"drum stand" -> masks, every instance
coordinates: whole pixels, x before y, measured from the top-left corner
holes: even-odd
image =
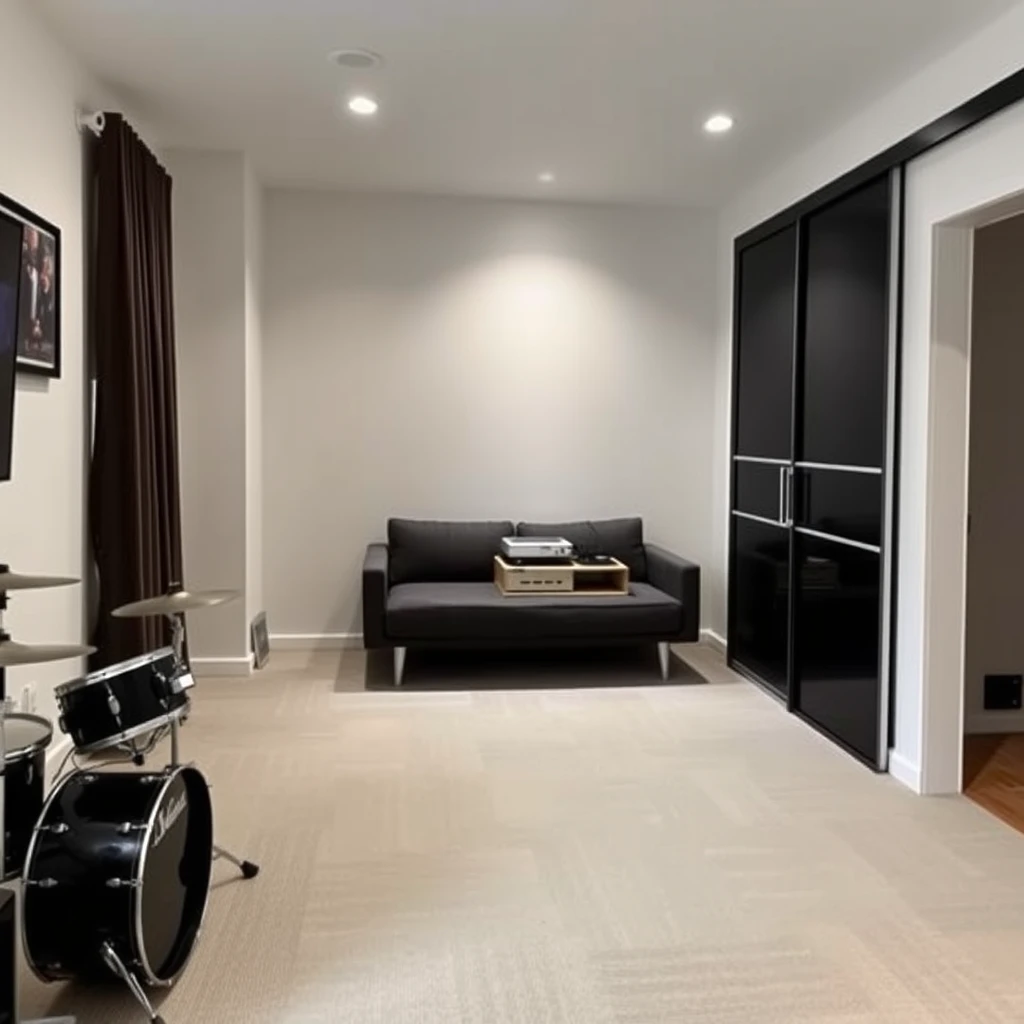
[[[179,676],[191,676],[184,655],[184,613],[167,615],[171,625],[173,650]],[[236,867],[245,879],[253,879],[259,872],[259,866],[253,862],[242,859],[215,843],[213,847],[213,860],[223,859]],[[176,767],[181,766],[180,753],[180,716],[171,720],[171,766]]]
[[[123,981],[146,1014],[151,1024],[164,1024],[163,1019],[155,1011],[142,985],[117,954],[109,942],[103,945],[101,952],[104,961],[113,974]],[[36,1024],[49,1024],[49,1022],[36,1022]]]
[[[129,967],[123,961],[110,943],[105,943],[100,952],[104,961],[112,974],[123,982],[144,1012],[151,1024],[163,1024],[163,1020],[156,1012],[144,987]],[[171,626],[176,675],[179,681],[184,680],[183,690],[190,688],[193,684],[184,651],[184,613],[167,614]],[[245,879],[253,879],[259,872],[259,866],[249,860],[243,860],[224,848],[215,844],[212,848],[212,860],[223,859],[234,865]],[[170,721],[170,739],[171,747],[169,768],[182,766],[180,750],[180,734],[181,716],[177,715]],[[73,1020],[40,1021],[33,1024],[76,1024]]]

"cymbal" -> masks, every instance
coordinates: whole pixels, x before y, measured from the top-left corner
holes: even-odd
[[[172,615],[184,612],[214,607],[235,600],[241,596],[240,591],[228,590],[214,590],[191,592],[183,589],[167,594],[123,605],[112,612],[113,616],[123,618],[135,618],[162,615]]]
[[[95,653],[96,648],[83,645],[28,645],[9,640],[0,640],[0,668],[35,664],[75,658]]]
[[[9,571],[0,573],[0,592],[51,588],[68,586],[80,583],[78,578],[22,574]]]

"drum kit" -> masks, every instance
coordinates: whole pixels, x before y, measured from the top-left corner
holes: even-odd
[[[185,612],[222,605],[240,595],[231,591],[190,592],[175,584],[166,594],[120,607],[112,613],[118,617],[167,616],[171,621],[172,646],[98,671],[56,689],[60,727],[74,743],[49,794],[45,794],[45,752],[53,737],[52,723],[39,716],[12,712],[5,698],[5,668],[81,657],[96,650],[85,646],[40,646],[15,643],[2,628],[8,592],[71,585],[80,581],[66,578],[19,575],[0,565],[0,857],[3,883],[22,878],[21,940],[27,964],[41,981],[122,981],[153,1023],[162,1024],[147,995],[146,987],[170,987],[184,971],[198,941],[210,888],[212,861],[221,858],[233,863],[246,879],[255,877],[260,868],[215,845],[210,787],[199,768],[181,763],[179,732],[190,711],[193,682],[184,650]],[[161,741],[170,735],[170,762],[159,771],[140,770]],[[115,751],[116,759],[63,771],[69,758]],[[63,1016],[34,1024],[74,1024],[74,1018]],[[136,770],[110,770],[129,761]]]

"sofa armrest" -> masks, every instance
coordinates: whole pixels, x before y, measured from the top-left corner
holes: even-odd
[[[645,543],[648,577],[650,584],[680,601],[683,607],[683,628],[680,640],[684,642],[696,642],[700,635],[700,566],[656,545]]]
[[[386,635],[386,605],[389,586],[389,547],[381,542],[368,545],[364,560],[362,575],[362,598],[363,640],[364,648],[369,649],[379,648],[388,646]]]

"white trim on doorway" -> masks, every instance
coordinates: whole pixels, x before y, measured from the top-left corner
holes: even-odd
[[[907,165],[906,186],[904,322],[901,404],[898,600],[893,774],[918,791],[929,795],[961,791],[964,706],[967,478],[969,413],[969,366],[973,239],[975,228],[1024,211],[1024,104],[1017,104]]]
[[[921,792],[921,781],[919,767],[897,753],[891,751],[889,756],[888,771],[895,779],[915,792]]]

